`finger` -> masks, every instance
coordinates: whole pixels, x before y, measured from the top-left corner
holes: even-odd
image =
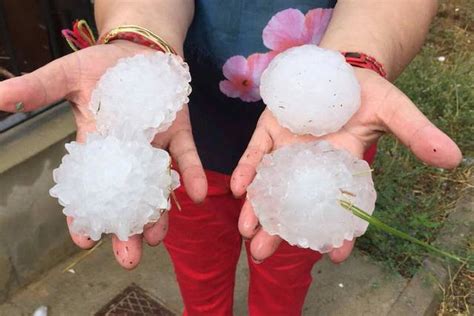
[[[194,142],[191,130],[186,128],[187,129],[182,129],[174,133],[169,145],[169,150],[171,155],[175,160],[177,162],[180,174],[181,174],[186,191],[189,196],[194,202],[199,203],[203,201],[207,194],[207,179]]]
[[[258,230],[259,226],[259,222],[253,211],[253,209],[249,200],[246,200],[243,206],[239,217],[239,221],[238,225],[241,235],[245,238],[250,239],[254,237]]]
[[[446,168],[454,168],[459,164],[462,158],[461,152],[457,145],[449,137],[430,122],[418,109],[411,101],[411,100],[400,91],[395,88],[386,98],[379,116],[382,121],[388,129],[420,159],[428,164],[439,167]]]
[[[148,245],[153,246],[157,246],[164,238],[165,237],[168,230],[168,213],[164,212],[156,223],[154,223],[146,227],[143,234],[144,238]]]
[[[282,240],[279,236],[269,234],[262,229],[259,230],[255,236],[251,241],[250,248],[251,256],[257,263],[262,261],[266,259],[272,255],[276,251]]]
[[[329,256],[332,262],[335,263],[340,263],[344,261],[349,257],[351,253],[355,243],[355,239],[354,239],[350,241],[344,240],[343,244],[340,248],[336,248],[329,252]]]
[[[272,139],[265,128],[257,126],[257,127],[251,139],[247,148],[234,171],[231,178],[231,189],[235,197],[239,197],[245,194],[248,186],[252,181],[256,173],[256,168],[262,159],[264,155],[271,151],[273,144]]]
[[[58,59],[31,73],[25,75],[0,82],[0,110],[8,112],[25,111],[31,111],[58,101],[77,89],[78,76],[79,72],[79,64],[77,58],[77,54],[70,54]]]
[[[71,228],[73,220],[73,218],[68,216],[67,219],[67,223],[69,231],[71,238],[76,245],[82,249],[88,249],[92,248],[95,244],[96,242],[91,239],[90,237],[74,233]]]
[[[132,236],[126,241],[122,241],[118,239],[114,234],[112,237],[112,244],[115,257],[119,264],[123,267],[128,270],[134,269],[139,263],[141,258],[142,252],[142,235],[136,235]]]

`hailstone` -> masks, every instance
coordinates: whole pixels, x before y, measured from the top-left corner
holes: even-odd
[[[353,69],[339,52],[320,48],[314,45],[305,45],[289,49],[275,57],[261,76],[260,94],[264,102],[282,126],[297,134],[310,134],[318,136],[338,131],[360,107],[360,88]]]
[[[191,79],[188,68],[181,58],[174,55],[157,52],[152,54],[136,56],[119,60],[116,65],[108,69],[100,79],[91,97],[90,108],[96,118],[97,132],[89,134],[84,144],[73,142],[65,145],[69,154],[64,157],[59,168],[53,171],[53,177],[56,184],[50,191],[51,196],[58,198],[60,204],[64,206],[64,214],[73,218],[71,228],[73,232],[98,240],[103,233],[113,233],[121,240],[127,240],[129,236],[141,233],[146,224],[158,220],[162,211],[170,209],[169,197],[172,191],[179,186],[179,178],[177,173],[170,169],[171,159],[168,153],[164,150],[153,148],[150,142],[157,132],[164,131],[171,125],[177,113],[188,100],[188,96],[191,90],[189,84]]]
[[[170,53],[156,52],[152,54],[140,55],[121,59],[116,65],[108,69],[100,79],[91,97],[90,108],[95,115],[97,122],[97,129],[102,133],[126,135],[127,131],[131,133],[144,132],[150,140],[156,133],[166,130],[172,123],[181,107],[189,101],[188,96],[191,91],[190,83],[191,79],[188,66],[180,57]],[[134,138],[133,134],[129,138]]]
[[[63,157],[60,167],[53,172],[53,177],[56,184],[50,191],[51,196],[58,198],[60,204],[65,207],[63,211],[65,215],[70,216],[74,219],[71,228],[76,233],[89,236],[92,240],[100,240],[102,233],[115,233],[120,240],[127,240],[129,236],[143,232],[144,225],[158,220],[162,211],[170,209],[169,196],[171,191],[179,185],[178,174],[170,168],[171,159],[166,151],[152,147],[146,140],[124,141],[112,136],[104,136],[97,134],[89,134],[85,144],[74,142],[65,145],[69,154]]]
[[[320,141],[301,144],[296,144],[283,147],[265,156],[257,169],[257,174],[247,191],[247,195],[264,230],[273,235],[278,235],[293,245],[311,249],[325,253],[342,246],[344,240],[350,240],[363,234],[369,226],[367,222],[355,216],[339,204],[339,200],[346,200],[361,208],[371,215],[375,207],[376,194],[371,176],[371,172],[368,163],[354,157],[348,151],[336,149],[328,142]]]

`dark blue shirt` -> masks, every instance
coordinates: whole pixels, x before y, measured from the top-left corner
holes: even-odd
[[[222,66],[228,58],[237,55],[242,55],[246,57],[257,52],[265,52],[269,50],[263,45],[262,34],[263,29],[273,15],[280,11],[290,8],[298,9],[304,13],[315,8],[333,8],[337,0],[273,0],[197,0],[194,19],[189,31],[185,46],[185,57],[191,69],[193,91],[190,98],[189,108],[194,137],[200,157],[206,169],[228,174],[232,172],[245,149],[255,128],[258,119],[264,108],[263,102],[248,103],[237,99],[229,98],[219,91],[219,82],[224,79],[222,72]]]

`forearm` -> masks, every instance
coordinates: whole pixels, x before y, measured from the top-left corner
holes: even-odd
[[[114,28],[119,26],[132,24],[147,28],[164,39],[167,42],[182,56],[183,46],[187,31],[192,20],[194,12],[194,0],[189,0],[95,0],[95,16],[99,34],[102,35]]]
[[[362,52],[372,56],[382,63],[388,75],[389,79],[394,80],[403,70],[419,51],[423,43],[431,22],[436,12],[438,2],[434,0],[399,0],[395,1],[385,0],[339,0],[334,10],[332,19],[320,46],[342,51],[349,51]]]

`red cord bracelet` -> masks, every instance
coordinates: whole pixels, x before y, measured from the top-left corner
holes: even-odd
[[[376,72],[385,79],[387,75],[381,63],[378,62],[375,58],[370,56],[363,53],[355,52],[340,52],[346,58],[346,62],[355,67],[368,69],[372,70]]]

